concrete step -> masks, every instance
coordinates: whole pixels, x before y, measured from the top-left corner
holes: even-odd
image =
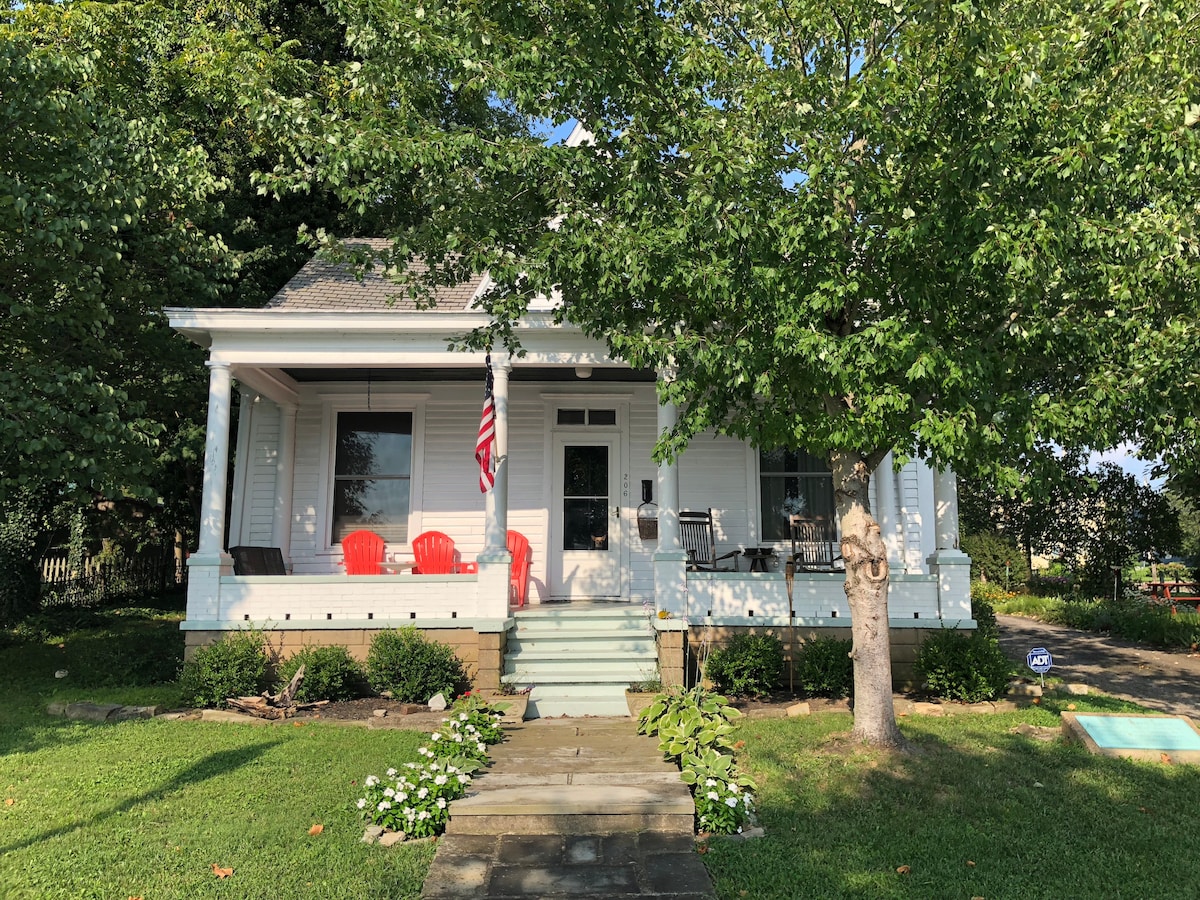
[[[632,637],[595,639],[591,637],[583,638],[576,636],[543,636],[532,639],[509,637],[507,655],[566,654],[585,654],[594,658],[607,658],[647,654],[656,658],[657,648],[653,638]]]
[[[554,667],[522,666],[516,671],[502,675],[501,681],[517,690],[527,687],[536,687],[548,685],[569,685],[581,688],[592,686],[603,688],[610,688],[615,685],[624,690],[632,683],[643,680],[647,677],[643,670],[635,667],[605,671],[599,671],[586,669],[566,670]]]
[[[537,699],[530,699],[526,709],[526,718],[533,719],[564,717],[606,717],[629,716],[628,708],[622,688],[621,694],[608,697],[590,696],[576,696],[568,693],[558,694],[548,694]]]
[[[648,785],[581,784],[551,784],[498,787],[474,793],[454,802],[447,834],[601,834],[648,831],[672,834],[691,834],[693,830],[694,806],[686,784],[661,782]]]
[[[575,656],[565,659],[520,657],[506,658],[504,675],[516,675],[518,681],[530,684],[549,681],[579,683],[624,681],[642,681],[653,676],[655,669],[654,657],[619,659],[597,659],[587,656]]]

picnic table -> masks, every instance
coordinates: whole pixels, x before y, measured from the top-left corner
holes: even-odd
[[[1177,613],[1178,604],[1183,603],[1191,606],[1195,612],[1200,613],[1200,582],[1186,582],[1172,581],[1170,582],[1149,582],[1147,586],[1151,593],[1151,602],[1170,603],[1173,614]]]

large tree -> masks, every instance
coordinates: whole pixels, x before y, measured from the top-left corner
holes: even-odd
[[[581,121],[593,138],[585,147],[549,146],[536,135],[506,142],[430,120],[406,104],[356,121],[352,102],[322,129],[329,142],[301,148],[302,171],[277,170],[279,187],[315,177],[355,197],[393,198],[395,171],[430,207],[433,217],[396,235],[397,252],[442,262],[436,278],[487,267],[498,284],[489,301],[500,335],[531,297],[561,289],[563,314],[633,365],[672,372],[659,397],[680,406],[679,425],[659,441],[658,453],[670,457],[709,428],[772,446],[802,447],[826,457],[833,471],[853,622],[857,737],[885,745],[902,743],[892,712],[889,666],[886,550],[868,504],[868,479],[887,453],[926,457],[939,466],[969,459],[991,469],[1059,447],[1107,447],[1131,436],[1152,447],[1181,427],[1182,391],[1196,379],[1198,305],[1196,237],[1200,100],[1200,12],[1185,0],[1018,0],[1010,3],[780,0],[619,2],[447,2],[343,5],[352,35],[387,65],[443,67],[454,90],[484,92],[530,120]],[[274,100],[266,113],[280,129],[298,128],[309,107]],[[379,72],[348,72],[348,94]]]

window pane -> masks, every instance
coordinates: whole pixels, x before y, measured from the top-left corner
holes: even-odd
[[[603,498],[607,506],[609,477],[608,468],[608,446],[565,446],[564,451],[564,497],[588,497]]]
[[[559,409],[557,416],[557,424],[562,425],[581,425],[585,424],[585,410],[579,409]]]
[[[610,426],[616,424],[616,409],[594,409],[589,411],[588,418],[588,424],[595,426]]]
[[[564,550],[583,550],[604,551],[608,550],[608,508],[607,499],[569,499],[564,499]]]
[[[817,522],[835,523],[835,513],[832,477],[823,461],[806,452],[781,449],[760,451],[760,473],[762,536],[765,541],[787,541],[790,535],[788,521],[789,515],[800,515]]]
[[[395,479],[342,479],[335,481],[332,538],[334,543],[340,542],[343,536],[362,527],[375,532],[389,542],[406,542],[410,480],[401,478]]]
[[[338,428],[335,464],[335,475],[377,475],[408,476],[411,470],[412,442],[412,414],[396,412],[381,413],[358,412],[338,414],[337,424]]]

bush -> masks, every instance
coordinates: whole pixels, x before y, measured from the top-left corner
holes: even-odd
[[[971,579],[979,579],[985,577],[987,581],[1006,587],[1013,587],[1024,584],[1029,578],[1031,573],[1024,553],[1012,538],[996,532],[986,532],[972,535],[964,535],[961,540],[961,549],[971,557]]]
[[[462,663],[448,646],[428,639],[412,625],[398,630],[387,630],[377,633],[372,641],[367,660],[367,671],[370,687],[377,692],[390,691],[394,698],[403,702],[424,703],[440,692],[448,698],[458,695],[470,685]]]
[[[853,691],[853,661],[850,656],[853,641],[826,637],[816,637],[805,644],[796,663],[796,679],[805,693],[811,696],[839,698],[850,696]]]
[[[184,666],[180,681],[180,686],[183,702],[194,706],[209,707],[225,707],[227,698],[256,695],[262,688],[268,661],[262,634],[256,631],[242,631],[228,634],[216,643],[198,650]]]
[[[302,663],[305,667],[305,674],[296,694],[296,699],[307,702],[326,700],[334,701],[351,699],[364,695],[366,686],[366,677],[362,666],[351,657],[346,647],[336,646],[306,647],[285,661],[278,670],[279,686],[280,691],[289,683]]]
[[[941,697],[970,703],[993,699],[1005,690],[1011,676],[1011,665],[1001,649],[995,636],[984,631],[962,632],[944,630],[931,635],[920,647],[915,668],[918,679],[924,682],[932,692]]]
[[[1010,593],[990,583],[984,582],[972,582],[970,590],[972,617],[976,622],[980,630],[993,634],[997,633],[997,625],[995,607],[1011,597]]]
[[[711,653],[704,668],[704,673],[715,685],[720,692],[739,696],[762,696],[769,693],[779,685],[783,674],[784,658],[782,642],[773,635],[740,633],[735,636],[726,647],[715,650]]]

